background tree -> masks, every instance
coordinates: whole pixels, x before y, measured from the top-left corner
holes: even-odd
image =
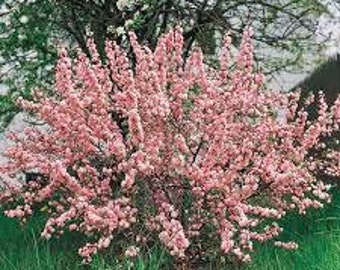
[[[1,7],[0,12],[0,82],[9,88],[7,95],[0,96],[0,115],[2,124],[7,124],[18,111],[14,102],[18,94],[29,98],[32,88],[44,85],[51,85],[53,69],[56,58],[56,46],[54,40],[56,38],[63,38],[62,32],[58,31],[51,18],[54,11],[54,6],[47,1],[7,1],[0,0]]]
[[[116,29],[120,27],[136,31],[139,38],[154,48],[158,35],[175,24],[181,24],[185,29],[186,51],[196,42],[202,47],[205,53],[213,54],[215,49],[220,46],[221,34],[229,30],[236,46],[239,44],[244,27],[249,24],[254,28],[256,45],[259,49],[257,57],[266,73],[272,73],[278,70],[291,68],[292,66],[301,65],[302,57],[315,46],[314,35],[318,23],[316,19],[328,9],[317,0],[307,0],[297,1],[293,0],[279,1],[273,0],[242,0],[226,1],[216,0],[166,1],[146,0],[96,1],[58,0],[56,4],[61,13],[64,20],[62,26],[75,37],[84,50],[86,47],[84,35],[88,26],[92,29],[97,44],[103,46],[105,38],[113,38],[110,29]]]
[[[125,32],[129,30],[135,31],[139,39],[154,49],[158,35],[178,23],[184,27],[185,49],[185,55],[194,44],[198,44],[206,54],[212,55],[220,47],[222,34],[228,30],[233,38],[233,45],[238,46],[243,29],[247,25],[252,25],[255,31],[256,60],[260,67],[266,74],[270,74],[274,77],[278,72],[300,70],[305,62],[305,56],[312,51],[320,49],[314,40],[314,34],[317,24],[317,18],[327,11],[327,7],[316,0],[287,0],[283,1],[273,0],[233,0],[229,1],[219,0],[192,0],[188,1],[176,0],[171,1],[161,0],[120,0],[116,1],[102,0],[0,0],[1,9],[0,38],[0,49],[2,74],[0,80],[10,86],[10,91],[8,95],[0,97],[1,109],[0,114],[4,120],[8,121],[17,111],[13,101],[18,94],[27,96],[32,88],[42,84],[51,85],[52,81],[51,72],[56,60],[56,44],[58,40],[79,46],[87,53],[86,40],[90,30],[103,58],[104,39],[114,39],[123,46],[126,42]],[[211,63],[216,63],[215,59],[210,59]]]

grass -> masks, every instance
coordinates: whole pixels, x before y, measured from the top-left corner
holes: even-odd
[[[3,270],[30,269],[34,270],[65,269],[77,269],[77,263],[75,263],[71,252],[67,252],[66,245],[61,240],[58,247],[44,241],[40,240],[37,232],[39,227],[38,220],[33,219],[26,227],[21,228],[16,220],[11,220],[1,216],[0,221],[0,269]]]
[[[258,250],[251,265],[244,269],[251,270],[340,270],[340,194],[338,189],[333,196],[333,202],[321,209],[309,211],[307,215],[300,217],[296,214],[289,215],[283,220],[282,224],[285,230],[281,239],[288,241],[293,240],[299,244],[299,249],[295,251],[284,250],[279,248],[274,248],[268,244],[257,246]]]
[[[81,263],[81,259],[77,253],[77,249],[80,245],[81,240],[76,236],[72,235],[48,241],[39,238],[39,232],[42,226],[42,218],[38,217],[31,219],[27,226],[21,227],[17,221],[0,215],[0,270],[59,270],[57,269],[74,270],[82,269],[91,270],[105,270],[132,269],[145,270],[168,269],[167,266],[171,265],[168,261],[169,256],[161,249],[156,247],[151,250],[142,258],[137,258],[131,265],[131,261],[125,260],[119,263],[118,259],[115,255],[109,252],[105,255],[95,257],[91,265],[85,266]]]
[[[40,239],[38,233],[42,223],[39,217],[31,220],[27,226],[23,228],[19,226],[18,222],[4,217],[0,217],[0,270],[54,270],[63,269],[76,270],[80,269],[97,270],[135,269],[140,270],[174,269],[170,258],[159,246],[151,250],[141,258],[137,258],[132,265],[128,260],[118,263],[118,259],[113,252],[109,252],[104,256],[97,256],[91,266],[83,266],[77,252],[80,239],[76,236],[72,235],[48,242]],[[340,270],[340,194],[338,190],[333,199],[332,204],[328,205],[323,209],[310,211],[307,215],[302,217],[295,214],[288,215],[282,222],[285,231],[281,238],[283,240],[296,240],[300,247],[298,251],[289,251],[275,248],[269,243],[255,246],[256,251],[253,255],[253,261],[249,266],[235,267],[230,266],[222,268],[212,264],[204,266],[200,269],[261,270]]]

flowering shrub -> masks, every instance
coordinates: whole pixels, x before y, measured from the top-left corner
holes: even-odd
[[[187,60],[182,59],[183,39],[181,29],[177,28],[160,38],[154,52],[138,43],[134,34],[129,34],[135,60],[132,64],[123,50],[112,41],[106,43],[107,63],[102,63],[92,40],[88,44],[92,59],[79,51],[76,59],[70,60],[65,49],[60,49],[60,58],[56,68],[56,94],[51,97],[39,92],[35,92],[36,101],[19,100],[20,105],[48,124],[47,130],[27,129],[24,136],[11,135],[14,145],[5,152],[10,161],[0,169],[1,173],[12,175],[33,170],[42,175],[44,180],[8,187],[2,191],[0,198],[7,216],[24,219],[43,205],[48,208],[49,218],[41,235],[47,239],[66,230],[80,232],[88,236],[89,242],[78,251],[89,262],[92,255],[109,246],[115,237],[126,236],[128,248],[122,253],[128,256],[136,256],[141,247],[160,241],[174,257],[193,256],[219,250],[220,254],[232,254],[242,261],[249,261],[254,241],[264,242],[273,239],[276,246],[287,248],[297,248],[294,242],[283,243],[277,238],[282,229],[275,223],[290,210],[297,209],[302,215],[309,207],[321,207],[323,203],[329,201],[328,186],[316,179],[315,173],[320,170],[336,177],[339,172],[339,155],[335,152],[314,155],[324,160],[313,159],[313,153],[323,151],[318,139],[338,129],[340,118],[340,99],[329,109],[320,94],[319,117],[313,122],[307,121],[307,114],[303,109],[297,111],[298,94],[287,94],[265,90],[263,74],[253,71],[253,51],[250,31],[245,31],[234,70],[230,69],[230,37],[225,37],[218,68],[206,67],[200,48],[194,48]],[[281,111],[285,117],[277,117]]]

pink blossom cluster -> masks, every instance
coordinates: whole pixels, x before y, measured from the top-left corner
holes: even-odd
[[[56,70],[55,94],[51,96],[37,90],[34,101],[19,100],[20,105],[46,123],[49,128],[43,131],[33,128],[26,129],[24,137],[10,135],[15,144],[5,152],[10,161],[0,168],[0,173],[14,175],[34,169],[45,177],[46,183],[38,182],[4,189],[0,196],[1,204],[8,216],[24,219],[42,205],[47,205],[49,218],[41,235],[47,239],[66,230],[81,232],[93,239],[78,251],[89,262],[93,254],[108,247],[115,237],[125,235],[129,246],[124,255],[133,257],[146,245],[159,241],[176,257],[184,257],[194,252],[201,244],[209,250],[220,250],[221,254],[233,254],[242,261],[249,261],[254,241],[264,242],[273,239],[276,245],[285,248],[297,248],[293,242],[281,243],[278,238],[282,230],[277,223],[287,212],[296,209],[302,214],[310,207],[321,207],[330,200],[329,187],[314,176],[321,170],[326,174],[338,177],[340,170],[339,153],[332,151],[317,155],[312,154],[322,151],[321,138],[339,129],[340,117],[340,99],[329,109],[321,94],[319,100],[319,117],[313,121],[308,121],[308,114],[304,109],[298,110],[299,93],[282,93],[266,89],[264,83],[264,75],[254,70],[253,50],[250,31],[245,31],[234,69],[230,68],[233,60],[230,53],[231,39],[225,36],[218,67],[214,68],[205,64],[202,50],[194,48],[187,59],[183,59],[184,42],[181,28],[176,28],[160,38],[154,51],[138,43],[136,36],[130,32],[130,41],[134,56],[134,61],[114,42],[106,41],[106,63],[101,60],[92,39],[88,43],[91,59],[79,50],[76,59],[69,58],[66,50],[62,48]],[[278,111],[284,112],[284,120],[277,118]],[[133,241],[142,237],[145,241]]]

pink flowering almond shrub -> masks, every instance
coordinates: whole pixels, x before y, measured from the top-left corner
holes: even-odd
[[[289,211],[295,209],[302,214],[310,207],[320,207],[331,199],[327,192],[329,187],[314,177],[319,170],[336,177],[339,173],[339,154],[335,151],[316,155],[322,159],[313,158],[313,153],[323,152],[319,140],[337,130],[340,119],[340,99],[329,109],[321,94],[319,100],[319,117],[313,122],[307,121],[307,113],[303,110],[297,111],[299,95],[265,90],[264,75],[253,70],[253,50],[250,31],[245,31],[233,71],[229,68],[231,61],[229,51],[231,40],[225,37],[217,68],[208,67],[199,48],[193,49],[188,59],[183,59],[183,38],[181,28],[176,28],[160,38],[154,51],[139,44],[134,33],[129,34],[135,61],[130,62],[126,52],[109,40],[106,44],[106,62],[102,63],[92,40],[88,43],[91,59],[79,50],[77,59],[70,59],[65,49],[61,49],[56,71],[55,95],[51,96],[36,91],[34,101],[18,100],[22,107],[33,113],[49,126],[46,130],[28,128],[23,136],[10,135],[15,145],[7,150],[8,163],[0,168],[2,174],[15,175],[33,170],[41,175],[45,181],[33,181],[17,186],[8,186],[2,190],[0,197],[6,215],[24,220],[43,206],[47,209],[49,218],[41,235],[47,239],[66,230],[79,232],[89,237],[89,242],[79,249],[79,254],[87,261],[100,250],[106,248],[123,236],[126,241],[126,248],[121,255],[133,257],[142,249],[159,241],[173,257],[194,259],[196,255],[203,256],[209,252],[234,256],[243,261],[249,261],[254,241],[263,242],[272,240],[276,246],[293,249],[298,246],[293,242],[280,242],[278,237],[282,229],[275,223]]]

